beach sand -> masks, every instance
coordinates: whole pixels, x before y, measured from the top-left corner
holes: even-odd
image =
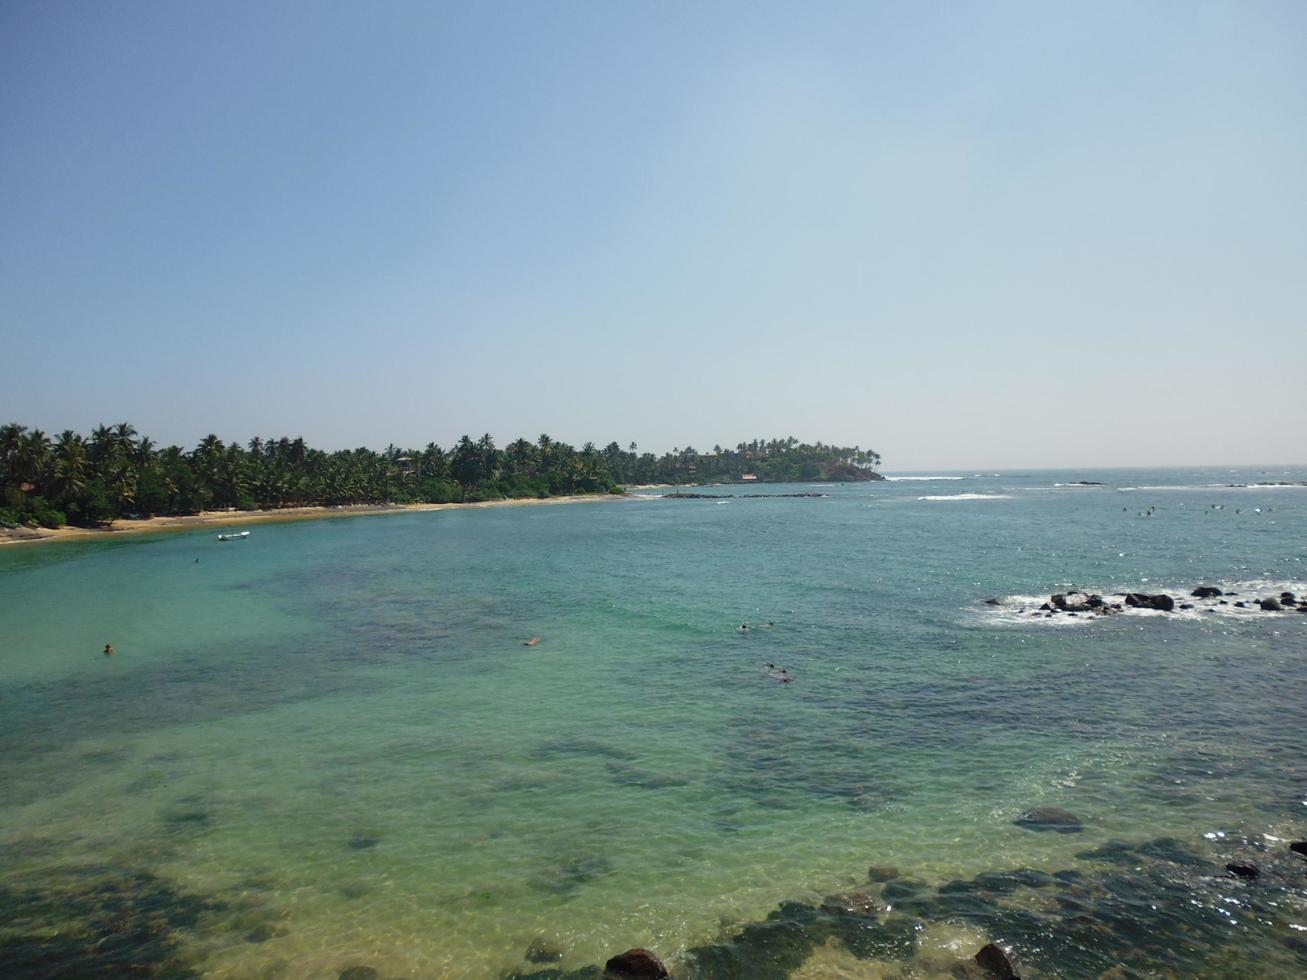
[[[157,517],[135,520],[121,519],[106,527],[86,528],[68,526],[56,529],[36,528],[0,529],[0,545],[61,541],[105,539],[112,536],[148,533],[163,533],[208,528],[216,530],[248,527],[254,524],[461,509],[564,504],[626,499],[619,494],[595,494],[560,496],[542,499],[523,498],[471,503],[316,506],[252,511],[207,511],[194,515]]]

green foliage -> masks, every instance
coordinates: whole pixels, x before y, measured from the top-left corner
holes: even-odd
[[[393,502],[457,503],[576,494],[621,493],[620,483],[682,483],[738,480],[750,473],[760,482],[870,479],[880,458],[874,452],[787,440],[756,441],[703,454],[689,447],[659,456],[611,443],[600,451],[590,442],[578,449],[542,434],[535,442],[520,437],[499,450],[489,433],[475,441],[464,435],[449,452],[431,442],[422,450],[388,446],[382,453],[363,448],[328,453],[308,447],[301,438],[251,439],[246,446],[208,435],[190,453],[177,445],[160,449],[126,422],[96,427],[88,438],[67,430],[52,441],[45,433],[15,424],[0,426],[0,523],[57,526],[66,522],[87,525],[110,522],[127,514],[193,514],[205,509],[269,509],[294,506],[371,504]]]

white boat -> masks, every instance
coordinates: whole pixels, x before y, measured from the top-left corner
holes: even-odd
[[[217,536],[219,541],[240,540],[246,538],[250,535],[250,531],[241,531],[243,532],[220,533]]]

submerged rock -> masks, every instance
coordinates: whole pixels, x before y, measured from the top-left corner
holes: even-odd
[[[899,878],[899,868],[892,866],[870,866],[868,873],[868,879],[872,882],[887,882]]]
[[[543,938],[536,938],[531,941],[526,950],[524,956],[528,962],[539,963],[557,962],[563,959],[564,955],[563,951]]]
[[[1307,857],[1307,841],[1298,841],[1290,843],[1290,850]]]
[[[996,597],[985,599],[985,604],[997,606],[1003,604],[1001,599]]]
[[[974,957],[976,963],[982,967],[990,976],[999,980],[1019,980],[1008,955],[1004,949],[993,942],[983,947]]]
[[[342,970],[338,975],[338,980],[377,980],[379,973],[375,968],[368,966],[350,966]]]
[[[874,917],[884,910],[881,905],[869,895],[859,892],[850,892],[837,894],[826,897],[820,907],[822,911],[832,914]]]
[[[353,850],[363,850],[372,848],[376,846],[380,843],[380,837],[372,834],[364,833],[356,833],[349,841],[347,846]]]
[[[605,965],[605,970],[608,975],[619,978],[638,978],[642,980],[662,980],[671,976],[662,961],[651,951],[641,948],[634,948],[609,959]]]
[[[1238,877],[1248,880],[1253,880],[1260,876],[1260,871],[1255,865],[1247,865],[1235,863],[1228,863],[1225,869]]]
[[[1015,825],[1037,832],[1078,833],[1084,829],[1081,820],[1074,814],[1062,808],[1049,806],[1050,807],[1037,807],[1027,811],[1013,821]]]

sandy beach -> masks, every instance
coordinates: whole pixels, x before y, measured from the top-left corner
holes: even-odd
[[[207,511],[194,515],[157,517],[135,520],[121,519],[106,527],[88,528],[66,526],[58,529],[34,528],[0,529],[0,545],[102,539],[113,536],[209,529],[241,528],[267,523],[464,509],[568,504],[626,499],[617,494],[587,494],[543,498],[522,498],[472,503],[434,503],[337,506],[317,506],[251,511]]]

